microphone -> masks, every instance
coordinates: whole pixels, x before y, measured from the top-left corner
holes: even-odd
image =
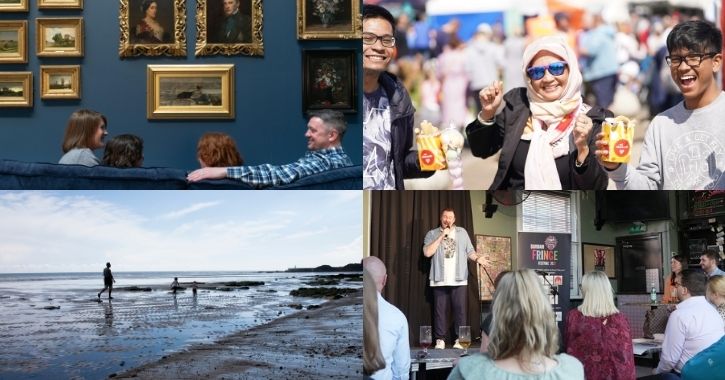
[[[539,275],[544,276],[550,275],[550,273],[546,272],[541,270],[535,269],[535,273]]]

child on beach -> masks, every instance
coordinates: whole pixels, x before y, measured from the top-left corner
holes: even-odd
[[[197,290],[198,286],[196,281],[193,281],[192,286],[192,291],[194,298],[197,294]]]
[[[115,284],[115,279],[114,279],[110,268],[111,266],[110,262],[106,262],[106,269],[105,267],[103,271],[104,283],[104,289],[99,292],[97,296],[100,301],[100,296],[107,288],[108,290],[108,295],[109,300],[114,298],[111,295],[113,284],[114,282]]]
[[[170,288],[172,289],[172,293],[175,294],[176,294],[178,288],[180,288],[179,282],[178,281],[178,277],[175,277],[173,282],[171,283]]]
[[[597,157],[618,189],[647,189],[651,190],[672,189],[690,190],[707,189],[725,189],[725,133],[721,122],[725,119],[725,94],[718,89],[716,74],[720,71],[722,62],[722,33],[711,23],[699,20],[677,24],[666,38],[669,55],[665,57],[671,76],[684,97],[684,101],[654,117],[647,129],[642,147],[640,162],[636,169],[630,165],[606,162],[601,159],[608,155],[608,145],[601,132],[597,137]]]

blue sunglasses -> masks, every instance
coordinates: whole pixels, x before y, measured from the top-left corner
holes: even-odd
[[[565,62],[559,61],[554,62],[546,66],[534,66],[526,69],[527,76],[533,80],[538,80],[544,77],[547,69],[552,76],[559,76],[563,74],[568,64]]]

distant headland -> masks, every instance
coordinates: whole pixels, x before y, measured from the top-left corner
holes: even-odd
[[[313,268],[291,268],[286,270],[286,272],[362,272],[362,263],[352,263],[346,265],[342,267],[333,267],[329,265],[324,265]]]

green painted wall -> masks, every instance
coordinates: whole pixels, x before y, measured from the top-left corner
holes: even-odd
[[[517,233],[516,206],[498,206],[498,210],[494,213],[492,218],[486,218],[481,206],[485,204],[485,191],[470,191],[471,201],[471,205],[474,227],[473,235],[478,234],[486,235],[511,237],[512,251],[512,268],[517,268],[517,260],[515,252],[517,252]],[[471,235],[471,239],[475,241],[475,237]]]

